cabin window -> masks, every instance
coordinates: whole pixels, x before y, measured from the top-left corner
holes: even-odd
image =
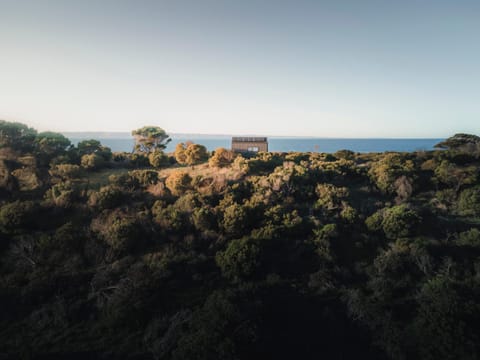
[[[248,151],[251,152],[258,152],[259,150],[259,148],[257,147],[248,147]]]

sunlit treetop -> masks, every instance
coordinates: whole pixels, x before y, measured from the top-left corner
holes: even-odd
[[[167,133],[162,128],[155,126],[146,126],[132,131],[132,135],[135,139],[135,151],[148,153],[157,150],[164,150],[171,139]]]

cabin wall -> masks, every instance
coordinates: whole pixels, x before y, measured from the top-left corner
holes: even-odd
[[[267,152],[268,150],[268,143],[266,142],[232,142],[232,149],[233,151],[244,152]]]

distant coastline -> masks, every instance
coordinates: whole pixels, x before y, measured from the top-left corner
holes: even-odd
[[[268,137],[269,143],[269,150],[276,152],[319,152],[332,153],[342,149],[346,149],[361,153],[370,152],[383,152],[388,151],[409,152],[422,150],[426,151],[434,149],[434,145],[445,139],[441,138],[332,138],[310,137],[298,137],[292,136],[288,137],[274,136]],[[97,139],[114,151],[120,151],[131,152],[133,148],[134,142],[130,133],[126,132],[62,132],[75,144],[82,140],[89,139]],[[230,148],[232,135],[187,134],[179,134],[171,133],[172,140],[165,151],[170,152],[174,151],[176,145],[181,142],[192,141],[206,146],[210,152],[220,147]]]

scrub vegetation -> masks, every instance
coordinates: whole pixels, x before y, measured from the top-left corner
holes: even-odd
[[[179,144],[174,154],[163,153],[169,138],[163,129],[151,126],[133,131],[137,142],[133,153],[113,153],[96,140],[82,141],[74,147],[63,135],[51,132],[39,133],[25,125],[0,120],[0,358],[41,359],[258,359],[477,359],[480,355],[480,137],[459,134],[440,143],[437,151],[406,153],[355,153],[345,150],[334,153],[262,153],[242,156],[221,148],[210,154],[201,144]]]

